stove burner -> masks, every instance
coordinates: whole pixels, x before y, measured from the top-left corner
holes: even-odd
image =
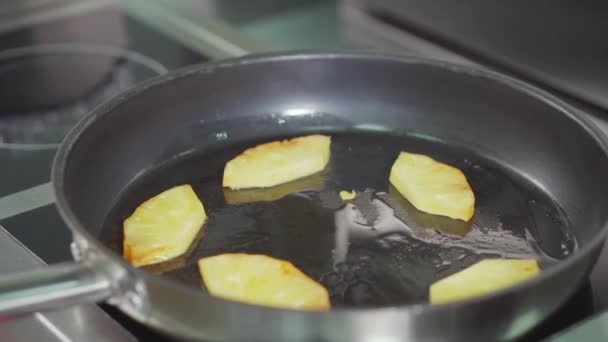
[[[55,148],[71,128],[94,107],[131,87],[142,80],[166,73],[167,69],[157,62],[139,53],[106,46],[71,44],[56,44],[12,49],[0,53],[0,148],[33,150]]]

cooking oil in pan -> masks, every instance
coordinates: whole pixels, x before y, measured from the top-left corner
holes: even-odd
[[[316,175],[268,189],[233,191],[221,188],[222,171],[226,162],[243,150],[262,141],[228,146],[218,145],[172,162],[145,175],[127,190],[108,218],[101,237],[119,253],[122,239],[122,222],[140,203],[171,186],[187,183],[192,185],[205,206],[208,216],[203,236],[175,266],[155,269],[164,271],[163,275],[198,288],[203,287],[195,262],[201,257],[231,252],[258,253],[289,260],[304,272],[324,284],[330,292],[333,306],[350,307],[383,306],[422,302],[428,300],[428,288],[432,282],[462,269],[481,259],[490,257],[537,258],[544,268],[569,255],[576,245],[567,228],[566,219],[557,205],[546,195],[517,175],[511,174],[472,152],[449,145],[418,138],[361,132],[332,135],[332,159],[326,170]],[[389,184],[388,177],[393,162],[401,150],[426,154],[459,168],[465,173],[476,196],[476,213],[469,223],[419,212]],[[353,201],[344,202],[338,195],[340,190],[354,190],[359,193]],[[270,137],[267,141],[283,137]]]

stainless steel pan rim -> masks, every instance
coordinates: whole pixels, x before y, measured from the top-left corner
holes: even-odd
[[[487,295],[450,304],[434,305],[421,304],[373,309],[336,309],[326,313],[290,311],[255,306],[216,299],[203,292],[163,279],[159,276],[147,273],[132,267],[119,256],[112,252],[89,233],[68,203],[64,187],[65,169],[73,149],[86,129],[118,106],[146,90],[189,75],[212,73],[218,70],[240,65],[289,60],[329,60],[334,59],[391,61],[406,64],[427,65],[451,72],[488,79],[539,101],[557,110],[589,135],[608,159],[608,143],[602,133],[587,119],[577,114],[570,106],[553,96],[535,87],[502,74],[444,62],[412,57],[376,53],[330,52],[292,52],[254,55],[185,68],[173,73],[152,79],[99,106],[73,128],[63,142],[55,158],[51,176],[58,209],[63,219],[74,234],[73,254],[80,263],[74,264],[72,271],[65,274],[72,276],[85,274],[81,278],[90,285],[104,285],[91,288],[91,292],[79,297],[70,292],[66,293],[64,299],[81,300],[96,300],[107,299],[138,320],[163,330],[163,325],[150,318],[146,292],[146,279],[174,287],[193,296],[205,296],[208,301],[248,313],[280,315],[298,317],[322,317],[330,322],[333,318],[346,317],[361,319],[372,317],[391,317],[406,318],[414,315],[447,312],[509,295],[542,282],[571,267],[583,259],[595,256],[601,247],[608,233],[608,224],[604,222],[600,233],[570,257],[544,272],[540,276],[514,287]],[[37,306],[32,302],[28,310],[50,307],[46,305]],[[0,290],[0,312],[8,309],[1,304],[3,298]],[[57,280],[48,274],[41,281]],[[14,303],[9,309],[15,310]]]
[[[391,60],[413,64],[425,64],[455,72],[465,73],[477,77],[484,77],[518,90],[550,105],[574,120],[592,136],[608,157],[608,141],[601,131],[589,120],[577,114],[568,104],[548,93],[538,88],[503,74],[499,73],[441,61],[402,55],[367,52],[317,52],[294,52],[290,53],[272,53],[253,55],[184,68],[171,74],[154,78],[145,82],[138,87],[98,107],[69,133],[62,144],[55,158],[51,175],[58,210],[70,229],[86,238],[89,244],[107,255],[112,253],[87,232],[67,205],[62,183],[64,168],[72,148],[83,131],[106,113],[116,106],[148,88],[194,73],[209,73],[215,70],[236,65],[260,63],[273,60],[312,59],[329,59],[333,58],[348,59],[363,59],[372,58],[384,60]],[[540,276],[514,287],[483,296],[454,303],[438,305],[432,305],[421,304],[383,309],[357,309],[362,312],[376,312],[398,308],[402,310],[423,311],[443,310],[454,307],[466,306],[473,302],[479,302],[492,297],[499,297],[535,283],[542,282],[543,278],[549,277],[588,254],[594,251],[602,245],[608,233],[608,223],[605,223],[602,232],[593,242],[579,250],[573,255],[550,269],[543,272]],[[122,258],[113,258],[124,267],[131,268]],[[183,286],[194,293],[199,293],[194,290]],[[314,313],[327,315],[332,313]],[[334,309],[338,312],[345,309]]]

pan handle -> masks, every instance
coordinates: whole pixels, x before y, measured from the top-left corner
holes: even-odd
[[[0,278],[0,317],[9,315],[29,313],[38,311],[58,308],[77,304],[97,302],[108,299],[113,295],[113,282],[110,276],[99,265],[104,260],[84,260],[80,262],[68,262],[49,266],[28,271],[5,275]]]

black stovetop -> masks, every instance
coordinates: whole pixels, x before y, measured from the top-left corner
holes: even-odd
[[[75,90],[89,89],[76,96],[66,96],[65,102],[49,104],[49,98],[24,99],[21,103],[39,103],[37,108],[5,108],[0,106],[0,161],[2,176],[0,180],[0,198],[49,181],[50,166],[58,143],[66,130],[91,108],[108,98],[141,81],[163,72],[187,65],[204,62],[209,59],[130,16],[119,7],[111,6],[94,11],[1,35],[2,49],[15,48],[22,45],[23,37],[32,36],[36,32],[48,32],[48,37],[41,43],[62,43],[79,44],[77,48],[56,45],[48,50],[22,49],[16,52],[18,56],[39,56],[34,58],[18,58],[19,62],[30,61],[38,66],[58,68],[64,77],[61,82],[52,84],[57,87],[65,85],[67,95],[72,95]],[[55,263],[71,259],[69,245],[72,236],[51,204],[0,220],[0,225],[47,263]],[[608,267],[606,271],[592,278],[564,307],[526,337],[523,341],[536,341],[552,335],[593,314],[598,308],[608,302],[598,297],[597,289],[603,286],[600,282],[608,277]],[[60,27],[67,20],[83,23],[108,14],[118,15],[123,26],[124,36],[92,42],[88,39],[84,41],[72,38],[62,40]],[[106,305],[101,306],[140,340],[170,340],[140,325],[113,308]],[[104,75],[95,79],[92,85],[72,87],[66,85],[72,82],[83,82],[83,78],[69,74],[82,63],[79,70],[99,70]],[[15,59],[3,58],[0,50],[0,85],[3,72],[15,71]],[[21,83],[34,82],[41,88],[45,83],[33,78],[21,79]],[[608,255],[604,254],[601,260],[604,264],[608,263]],[[154,65],[146,65],[146,60],[152,60]],[[120,53],[126,49],[134,53]],[[50,54],[56,57],[42,57]]]
[[[0,34],[0,128],[0,198],[42,184],[49,182],[50,168],[58,144],[70,128],[91,109],[102,102],[142,81],[174,69],[207,61],[209,58],[172,39],[129,14],[119,6],[109,5],[87,12]],[[54,263],[71,260],[70,248],[71,236],[52,203],[33,210],[0,220],[0,225],[45,262]],[[128,327],[132,334],[141,340],[159,340],[164,338],[104,305],[102,307]],[[94,26],[109,21],[118,27],[90,33],[72,34],[66,31],[67,26],[83,31],[94,30]]]

